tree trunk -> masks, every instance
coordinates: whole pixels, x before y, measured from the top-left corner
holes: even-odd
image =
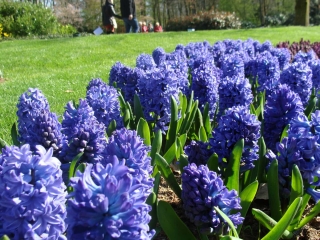
[[[310,0],[296,0],[295,11],[295,22],[294,20],[295,25],[306,26],[310,25],[309,24],[309,18],[310,4]]]

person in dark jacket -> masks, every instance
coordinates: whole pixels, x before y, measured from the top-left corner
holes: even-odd
[[[102,14],[103,26],[105,27],[107,35],[108,34],[112,34],[114,33],[116,28],[117,28],[117,25],[115,17],[119,18],[121,19],[122,17],[116,14],[115,10],[114,9],[113,0],[106,0],[106,2],[104,6],[103,4],[102,10]]]
[[[136,17],[135,3],[134,0],[120,0],[120,7],[122,18],[123,19],[126,31],[126,33],[129,33],[130,31],[134,33],[138,33],[139,32],[139,28],[138,21]]]

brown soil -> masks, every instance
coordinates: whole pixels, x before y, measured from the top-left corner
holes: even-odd
[[[179,199],[166,183],[165,180],[161,179],[158,195],[158,200],[163,200],[171,204],[171,205],[177,214],[181,219],[189,228],[194,235],[198,236],[196,227],[185,217],[181,199]],[[262,226],[260,226],[258,221],[251,215],[251,209],[250,209],[243,224],[242,229],[240,234],[240,238],[244,240],[255,240],[260,239],[269,231]],[[297,235],[291,239],[298,240],[320,240],[320,216],[312,221],[303,228],[301,232],[297,233]],[[254,200],[251,207],[260,209],[268,214],[268,200]],[[170,240],[162,230],[153,240]],[[176,177],[177,181],[180,182],[180,178],[177,174]],[[311,209],[312,205],[311,204],[306,211]],[[212,240],[215,238],[210,238],[208,239]]]
[[[5,79],[0,77],[0,83],[2,83],[6,80]]]

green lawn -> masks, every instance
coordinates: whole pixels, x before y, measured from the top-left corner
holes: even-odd
[[[320,26],[312,27],[265,28],[242,30],[231,30],[157,33],[141,34],[121,34],[42,40],[44,39],[4,41],[0,42],[0,68],[6,81],[0,84],[0,138],[10,142],[10,129],[16,118],[16,106],[19,96],[30,87],[40,89],[46,96],[50,104],[51,110],[59,115],[63,114],[65,104],[69,101],[85,97],[86,86],[91,79],[98,78],[108,81],[109,72],[113,64],[118,61],[134,68],[136,57],[142,53],[151,54],[156,47],[162,47],[165,51],[170,52],[179,44],[185,45],[191,42],[197,42],[206,40],[212,44],[218,40],[231,39],[240,39],[244,40],[251,38],[263,42],[269,39],[273,44],[287,40],[291,42],[298,41],[302,38],[311,42],[320,41]]]

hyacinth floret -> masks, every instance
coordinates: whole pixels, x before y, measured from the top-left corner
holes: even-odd
[[[139,95],[140,101],[143,108],[144,116],[147,121],[152,121],[156,123],[155,130],[159,129],[164,133],[167,129],[170,121],[171,115],[171,97],[173,97],[179,105],[179,87],[178,79],[174,71],[170,68],[154,68],[153,70],[149,71],[144,74],[138,79],[138,83]]]
[[[24,142],[26,138],[27,140],[29,136],[29,132],[30,127],[34,124],[35,118],[44,110],[50,110],[49,104],[48,101],[44,95],[39,89],[35,88],[30,88],[20,96],[18,102],[17,107],[18,127],[19,141]]]
[[[110,137],[103,153],[104,157],[101,162],[104,166],[105,165],[111,162],[115,155],[120,162],[124,161],[126,165],[130,170],[135,179],[142,183],[146,185],[148,189],[151,189],[153,185],[153,180],[150,176],[152,173],[151,159],[148,155],[151,149],[143,143],[143,139],[138,136],[136,131],[124,128],[116,130]]]
[[[264,51],[258,55],[255,61],[256,61],[256,74],[258,81],[259,85],[260,86],[256,89],[261,92],[265,90],[266,90],[266,95],[269,95],[273,90],[279,83],[280,73],[279,63],[277,57],[272,56],[272,54],[268,51]]]
[[[161,47],[157,47],[157,48],[153,50],[152,55],[154,61],[157,66],[159,66],[166,58],[166,54],[165,50]]]
[[[280,80],[281,84],[286,84],[290,87],[292,91],[296,92],[300,97],[304,107],[306,107],[312,91],[312,71],[309,66],[305,63],[301,62],[296,62],[294,63],[293,63],[281,73]]]
[[[224,53],[227,54],[232,54],[234,53],[243,51],[243,42],[240,40],[225,39],[223,42],[224,42],[226,48]]]
[[[211,118],[213,118],[216,110],[219,96],[218,93],[218,88],[220,81],[221,72],[214,64],[213,59],[204,57],[200,57],[194,61],[194,68],[191,72],[192,80],[191,89],[194,93],[194,99],[199,101],[199,107],[202,112],[207,102],[209,106],[209,113]]]
[[[86,100],[80,99],[78,107],[74,107],[72,103],[70,102],[66,105],[66,109],[64,114],[64,118],[62,122],[62,131],[67,137],[68,144],[63,145],[61,153],[61,160],[66,163],[71,162],[79,153],[83,153],[81,160],[83,162],[96,162],[100,161],[102,152],[103,152],[106,141],[105,136],[105,128],[103,124],[98,122],[95,116],[94,116],[92,108],[88,104]]]
[[[182,192],[181,196],[185,213],[188,219],[196,225],[203,234],[226,234],[229,229],[228,225],[220,215],[216,211],[213,207],[217,207],[227,215],[233,223],[236,226],[242,223],[244,219],[239,212],[232,215],[231,211],[240,210],[241,208],[239,194],[234,190],[229,191],[223,183],[222,179],[214,172],[209,170],[207,166],[203,165],[197,166],[194,162],[185,167],[181,177],[182,181]]]
[[[242,173],[243,172],[254,167],[254,163],[258,158],[258,150],[259,152],[258,140],[260,137],[260,130],[261,124],[257,117],[249,112],[248,107],[242,106],[236,106],[226,110],[225,115],[222,115],[219,120],[218,125],[212,132],[212,137],[209,141],[212,149],[219,157],[219,162],[222,168],[225,168],[228,164],[223,161],[223,157],[224,158],[228,159],[235,145],[240,139],[244,139],[244,146],[241,159],[241,165],[240,169]]]
[[[151,206],[146,204],[147,195],[146,190],[142,184],[138,184],[130,172],[124,161],[119,162],[115,155],[113,161],[104,166],[98,162],[96,165],[88,164],[84,172],[77,171],[75,177],[70,179],[70,185],[75,190],[68,195],[67,210],[67,217],[66,222],[68,225],[67,235],[68,239],[139,239],[143,240],[152,239],[155,233],[155,230],[150,230],[148,224],[152,217],[148,214],[151,210]]]
[[[282,71],[288,67],[290,63],[291,59],[291,53],[289,49],[285,48],[274,48],[271,50],[271,54],[275,57],[277,57],[279,64],[280,71]]]
[[[255,56],[255,49],[253,43],[254,43],[253,39],[249,39],[251,38],[248,39],[242,43],[243,47],[242,47],[244,52],[246,53],[249,59],[250,60],[254,58]]]
[[[267,96],[265,105],[264,110],[264,138],[267,148],[271,149],[274,152],[276,152],[276,143],[280,141],[280,139],[283,129],[289,124],[291,120],[298,116],[301,113],[303,113],[304,109],[300,98],[298,94],[294,93],[286,84],[280,84],[273,93]]]
[[[230,77],[237,76],[241,78],[245,77],[244,76],[244,62],[240,55],[238,53],[235,53],[231,54],[226,54],[222,56],[222,59],[220,59],[220,64],[222,72],[222,77]]]
[[[210,157],[213,153],[211,149],[209,148],[209,144],[208,142],[196,141],[192,140],[189,145],[186,145],[184,149],[185,153],[188,157],[188,162],[191,163],[195,163],[197,166],[202,165],[206,165]]]
[[[248,79],[240,76],[236,75],[232,77],[225,77],[225,78],[221,80],[221,82],[219,86],[219,109],[218,118],[222,115],[224,114],[225,110],[234,106],[244,106],[249,107],[253,100],[252,90],[251,89],[251,85]]]
[[[107,129],[113,119],[116,123],[118,129],[123,126],[122,118],[120,112],[120,104],[118,99],[119,95],[117,91],[114,87],[108,85],[101,80],[99,85],[93,86],[87,89],[86,95],[86,99],[88,103],[92,108],[95,116],[99,122],[104,124]]]
[[[185,46],[184,50],[186,55],[188,59],[188,64],[189,68],[193,69],[194,62],[197,58],[206,56],[206,58],[212,58],[213,60],[213,56],[211,52],[211,47],[207,44],[204,42],[197,42],[193,43],[190,43]]]
[[[29,145],[25,144],[20,147],[6,147],[0,157],[1,164],[0,173],[0,236],[7,235],[11,240],[32,239],[66,239],[63,234],[66,229],[65,219],[66,215],[66,208],[65,204],[66,194],[66,187],[62,180],[62,173],[60,169],[60,161],[56,158],[52,156],[53,152],[51,147],[47,152],[41,145],[37,146],[37,152],[32,152]]]
[[[144,54],[144,53],[138,56],[136,60],[136,67],[146,71],[149,70],[151,70],[157,66],[152,56],[148,54]]]

